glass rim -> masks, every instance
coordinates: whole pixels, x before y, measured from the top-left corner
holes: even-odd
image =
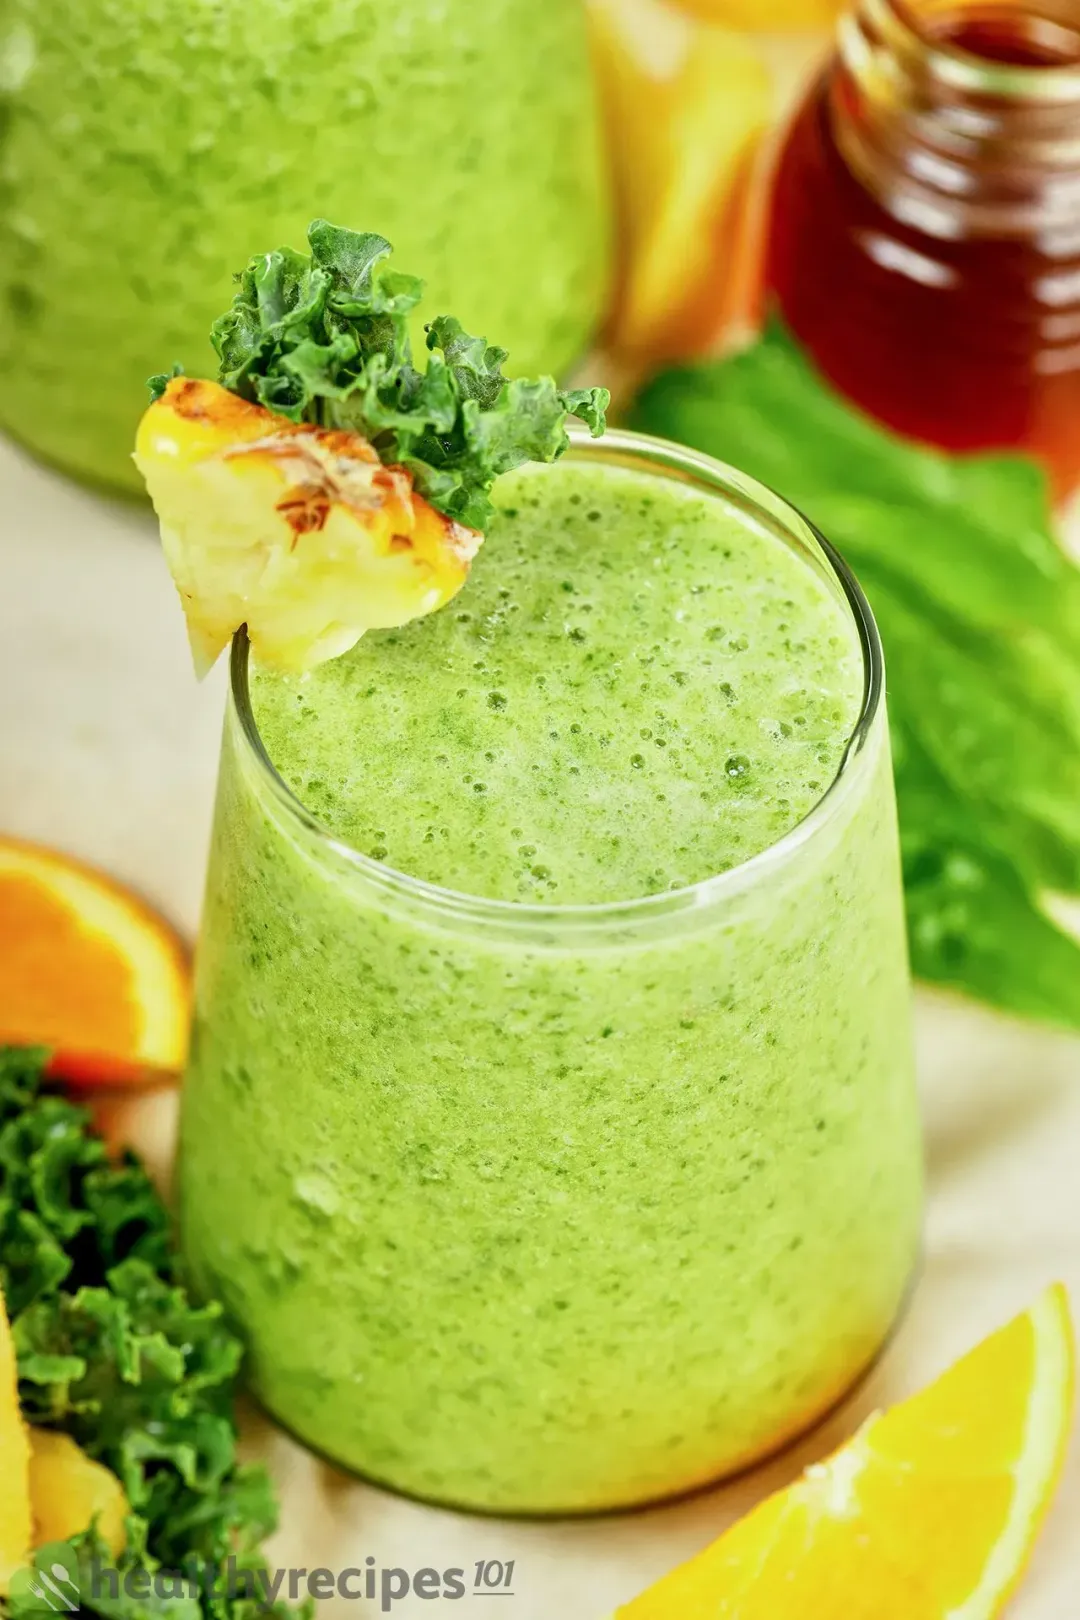
[[[260,735],[251,702],[249,676],[250,645],[245,625],[234,634],[230,655],[230,699],[246,748],[277,806],[325,853],[387,896],[422,905],[449,922],[494,923],[518,931],[616,928],[681,916],[738,894],[822,832],[839,812],[843,790],[851,781],[881,711],[884,688],[884,656],[878,628],[862,587],[838,551],[801,511],[759,481],[710,456],[658,438],[624,429],[611,429],[595,441],[584,428],[571,425],[568,459],[589,459],[656,473],[733,501],[769,527],[785,543],[819,553],[819,570],[839,590],[858,634],[864,673],[863,700],[835,775],[807,813],[777,840],[736,865],[680,888],[621,900],[557,905],[476,896],[401,872],[340,839],[298,797],[279,774]]]
[[[909,0],[862,0],[859,10],[881,30],[893,48],[919,54],[934,77],[958,90],[1026,103],[1067,103],[1080,98],[1080,63],[1069,61],[1039,66],[1009,63],[985,57],[927,32]],[[857,24],[858,10],[840,24],[842,34]],[[1044,21],[1065,31],[1071,26],[1045,17]]]

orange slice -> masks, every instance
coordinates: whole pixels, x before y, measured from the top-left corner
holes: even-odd
[[[1060,1285],[1047,1291],[1032,1309],[975,1349],[921,1395],[867,1422],[851,1442],[788,1489],[768,1499],[706,1551],[617,1612],[616,1620],[949,1620],[990,1620],[1000,1613],[1023,1573],[1063,1465],[1072,1418],[1075,1356],[1067,1295]]]
[[[184,946],[169,925],[133,895],[94,870],[56,852],[11,839],[0,839],[0,1044],[37,1044],[53,1049],[52,1071],[76,1083],[131,1083],[178,1071],[185,1060],[190,1014],[190,970]]]
[[[679,357],[701,351],[710,340],[724,302],[738,219],[735,201],[757,141],[773,114],[773,87],[770,73],[756,46],[738,32],[697,22],[658,0],[591,0],[590,10],[617,193],[620,243],[620,273],[610,338],[613,349],[633,360]]]
[[[3,1297],[0,1292],[0,1598],[8,1594],[11,1577],[28,1562],[31,1543],[32,1521],[29,1476],[30,1447],[19,1404],[16,1358]]]

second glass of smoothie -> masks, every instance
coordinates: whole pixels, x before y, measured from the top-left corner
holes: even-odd
[[[877,633],[859,588],[808,524],[769,491],[706,458],[620,432],[498,483],[498,513],[466,587],[449,607],[400,631],[371,633],[349,654],[298,680],[258,671],[237,639],[198,981],[194,1054],[184,1096],[181,1173],[183,1243],[197,1285],[222,1297],[248,1337],[253,1388],[271,1412],[308,1444],[378,1483],[467,1510],[546,1514],[624,1508],[696,1488],[759,1459],[817,1420],[870,1364],[894,1321],[916,1260],[922,1185],[897,834]]]
[[[314,213],[386,234],[407,262],[425,265],[430,310],[453,310],[473,331],[498,332],[523,372],[565,373],[586,351],[604,310],[608,281],[609,207],[583,0],[156,0],[2,0],[0,21],[0,425],[41,456],[82,478],[143,491],[129,453],[150,375],[175,361],[197,376],[212,364],[207,335],[231,276],[247,262],[250,242],[298,240]]]

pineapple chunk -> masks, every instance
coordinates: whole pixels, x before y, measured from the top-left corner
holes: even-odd
[[[32,1523],[29,1472],[30,1446],[19,1403],[16,1358],[2,1293],[0,1293],[0,1598],[8,1594],[11,1577],[28,1563],[32,1536]]]
[[[239,627],[246,624],[253,651],[263,665],[287,673],[301,673],[348,650],[368,629],[397,627],[444,606],[462,586],[484,537],[437,512],[415,489],[406,469],[383,465],[373,447],[359,434],[291,422],[208,381],[176,377],[141,419],[134,458],[157,510],[166,557],[182,601],[197,672],[205,675]]]
[[[31,1428],[29,1473],[35,1547],[68,1540],[96,1523],[97,1532],[115,1558],[119,1556],[126,1544],[125,1518],[129,1509],[121,1483],[110,1470],[87,1456],[69,1435]]]

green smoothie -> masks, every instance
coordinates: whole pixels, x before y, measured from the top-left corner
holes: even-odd
[[[400,631],[370,634],[348,655],[301,679],[251,673],[238,652],[198,978],[196,1036],[183,1113],[182,1234],[197,1284],[220,1294],[248,1334],[255,1392],[303,1440],[369,1477],[422,1497],[503,1513],[581,1511],[639,1503],[698,1485],[756,1459],[820,1416],[874,1356],[895,1316],[915,1259],[921,1187],[900,882],[885,716],[867,697],[866,655],[849,604],[807,530],[778,503],[693,472],[680,482],[642,452],[605,444],[499,481],[498,514],[466,588],[448,608]],[[260,760],[254,727],[285,785],[332,836],[323,837]]]
[[[407,262],[425,266],[431,314],[452,309],[474,330],[497,332],[524,371],[562,372],[585,349],[604,300],[608,225],[582,0],[258,0],[48,0],[4,0],[0,19],[0,423],[39,453],[84,477],[138,486],[129,451],[149,375],[176,359],[197,376],[215,369],[205,335],[253,241],[298,241],[314,212],[389,235]]]

